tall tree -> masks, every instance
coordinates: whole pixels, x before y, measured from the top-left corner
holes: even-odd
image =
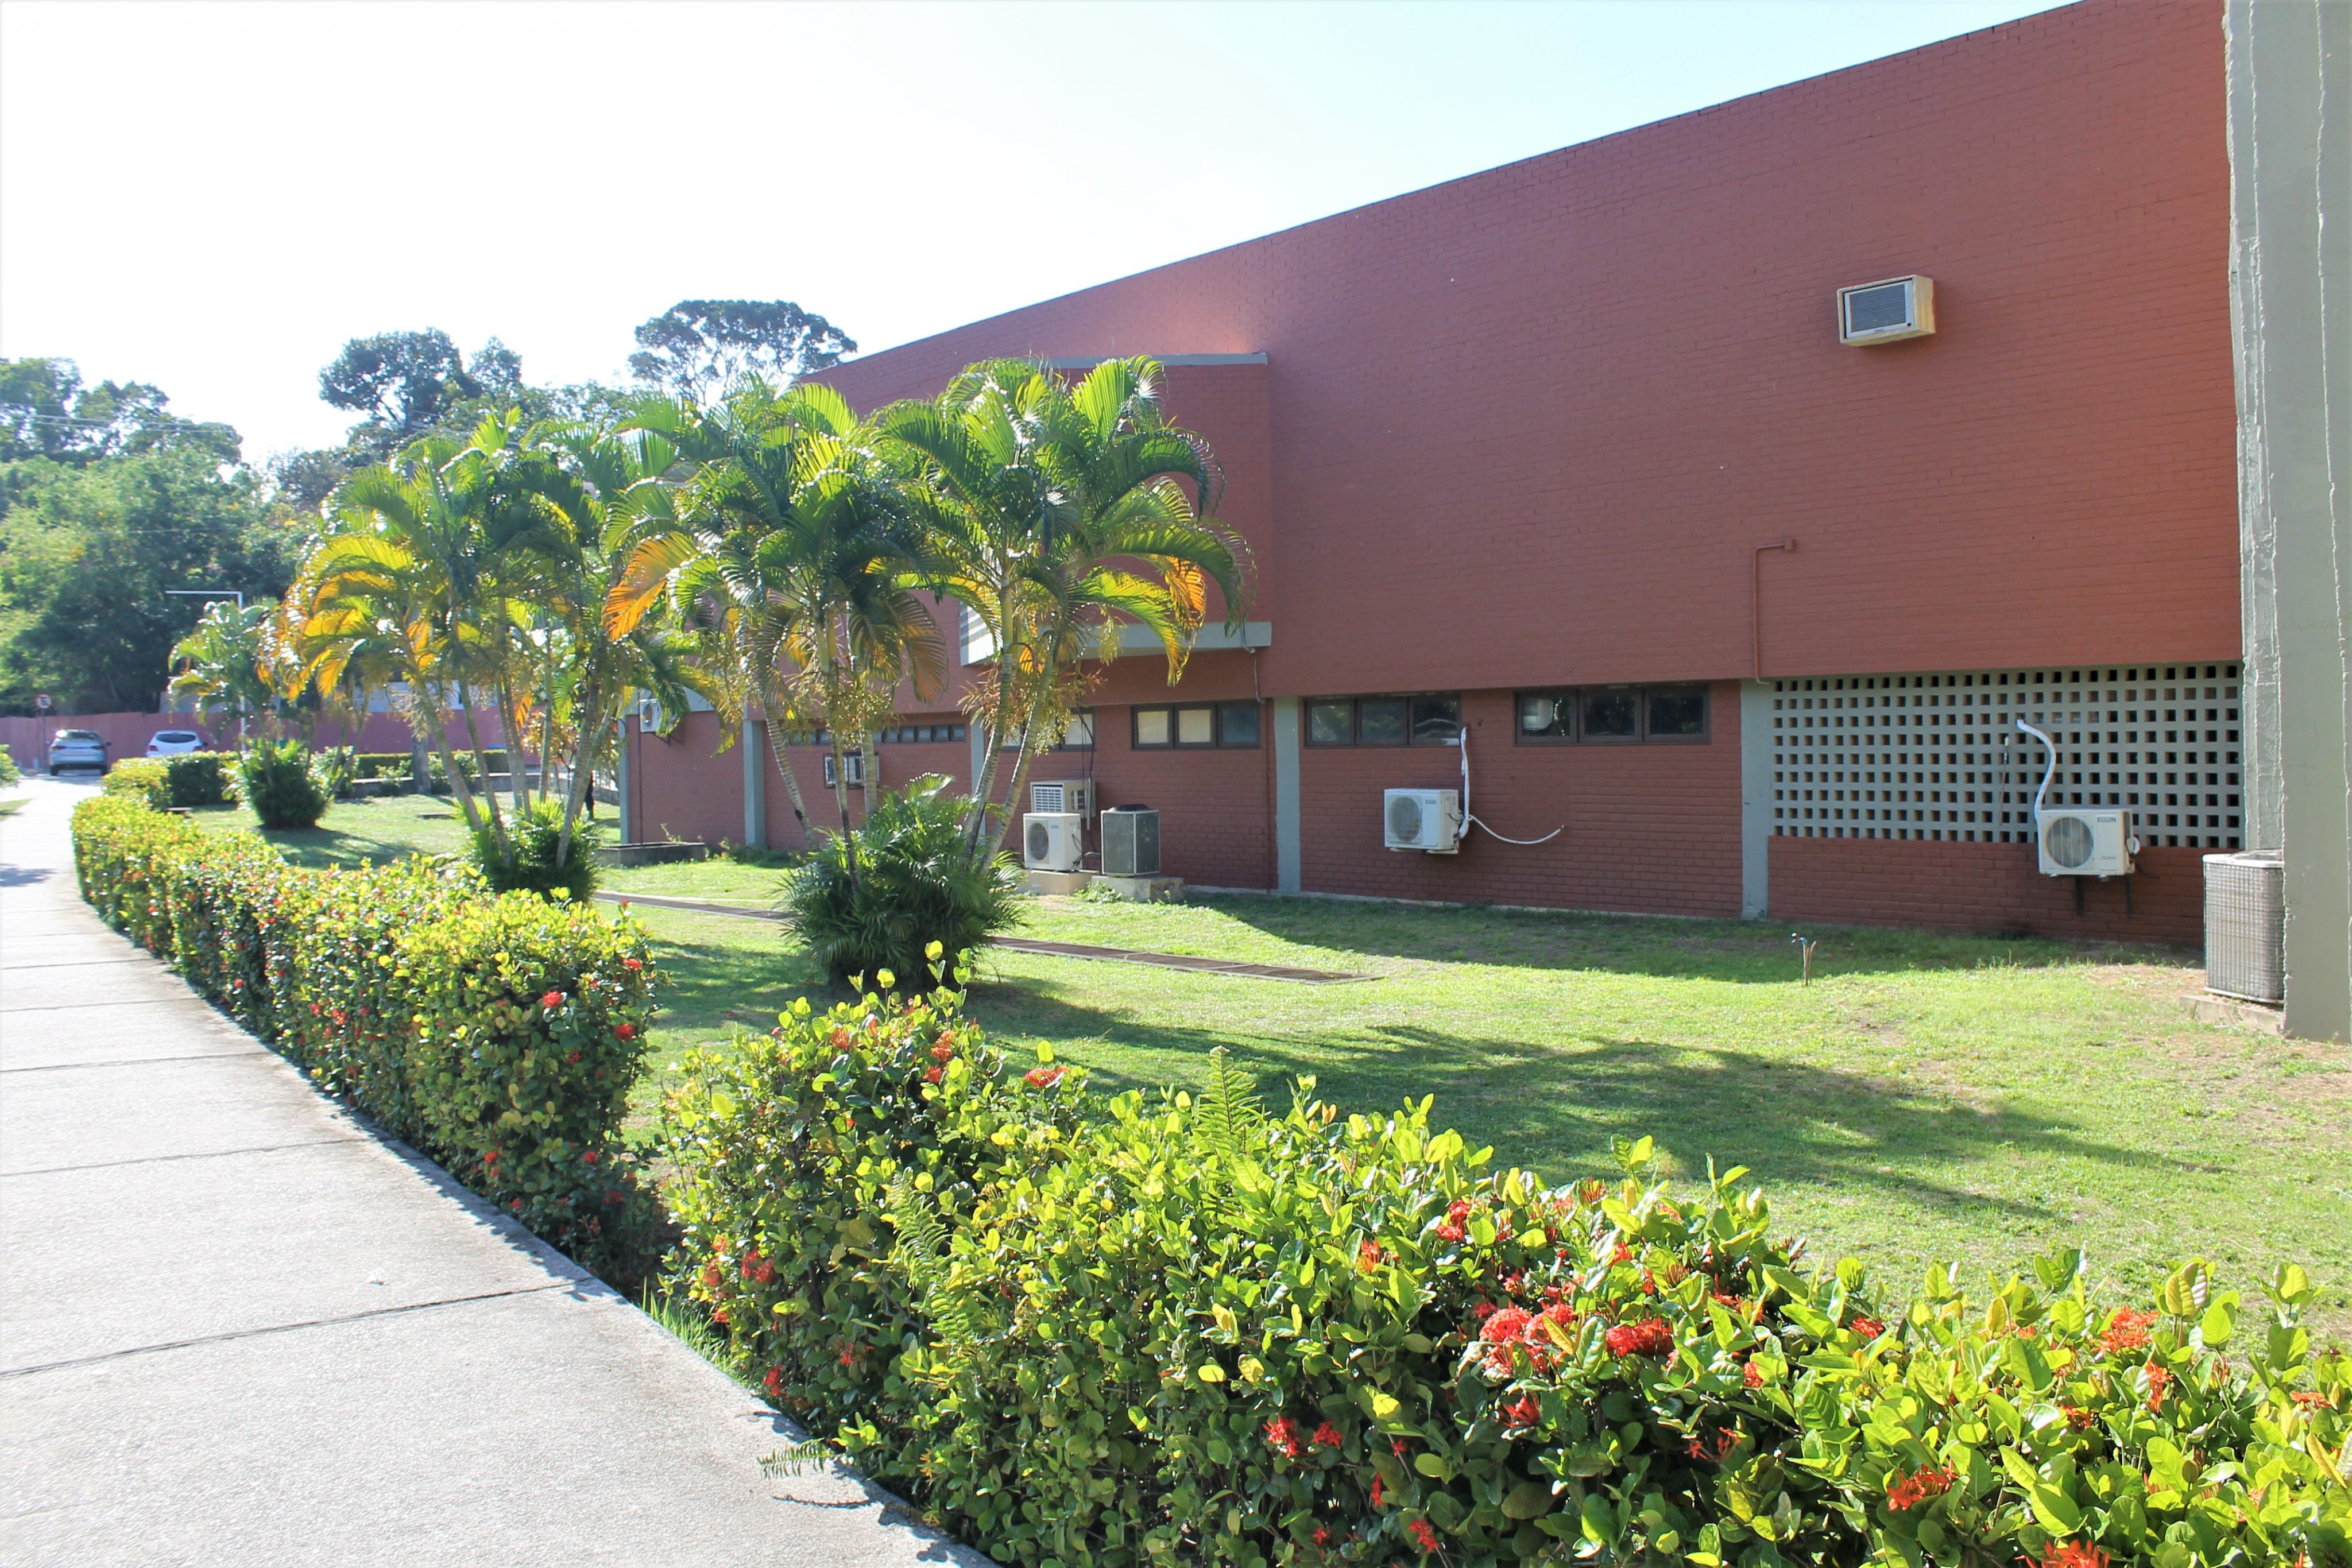
[[[680,301],[635,329],[639,350],[629,358],[630,371],[640,382],[663,388],[676,398],[706,403],[746,374],[782,387],[814,371],[831,366],[856,350],[856,343],[822,317],[788,301],[691,299]]]
[[[234,464],[239,459],[240,442],[236,431],[226,424],[188,420],[167,412],[168,396],[149,383],[104,382],[85,387],[75,361],[58,357],[0,361],[0,463],[42,458],[79,465],[110,457],[163,451],[189,450],[212,456],[216,463]]]
[[[228,599],[209,603],[196,628],[173,646],[171,658],[182,667],[168,685],[169,695],[176,701],[191,701],[198,713],[245,716],[267,708],[272,695],[266,670],[268,629],[278,609],[274,601],[263,599],[240,605]]]
[[[1205,442],[1167,422],[1158,390],[1161,368],[1148,357],[1104,361],[1075,388],[1045,368],[1020,361],[992,361],[967,368],[934,401],[897,403],[877,414],[874,424],[903,464],[906,492],[920,507],[939,583],[976,616],[994,643],[992,678],[970,699],[973,717],[992,733],[972,793],[967,830],[976,853],[993,853],[1010,814],[990,805],[1003,738],[1018,748],[1011,797],[1016,799],[1034,757],[1064,732],[1083,693],[1084,660],[1117,656],[1123,621],[1147,626],[1163,644],[1171,685],[1177,683],[1207,611],[1209,584],[1220,590],[1228,626],[1238,627],[1246,612],[1251,565],[1245,542],[1213,517],[1223,477]]]

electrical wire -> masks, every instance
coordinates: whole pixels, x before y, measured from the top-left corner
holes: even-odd
[[[1538,839],[1517,839],[1500,833],[1474,814],[1470,809],[1470,779],[1467,757],[1467,740],[1468,727],[1465,724],[1458,730],[1455,743],[1459,750],[1462,779],[1462,805],[1463,820],[1478,827],[1501,841],[1519,846],[1534,846],[1549,841],[1564,831],[1565,823]]]

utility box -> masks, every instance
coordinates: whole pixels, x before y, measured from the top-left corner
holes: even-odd
[[[2217,994],[2273,1005],[2284,1001],[2284,930],[2283,856],[2272,850],[2203,856],[2206,963],[2209,976],[2208,989]]]
[[[1103,811],[1099,819],[1103,875],[1109,877],[1157,877],[1161,864],[1159,812],[1142,806],[1118,806]]]

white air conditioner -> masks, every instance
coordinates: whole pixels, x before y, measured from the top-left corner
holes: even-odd
[[[846,754],[848,785],[852,788],[863,789],[866,783],[865,760],[861,752],[851,752]],[[829,751],[824,758],[824,784],[828,789],[836,786],[835,759]]]
[[[1932,279],[1916,275],[1838,289],[1838,319],[1841,342],[1851,345],[1869,345],[1931,335],[1936,331]]]
[[[2132,874],[2138,841],[2131,831],[2130,812],[2123,810],[2046,809],[2037,813],[2039,868],[2045,876],[2108,876]]]
[[[1437,853],[1457,853],[1461,829],[1459,792],[1453,789],[1391,789],[1384,791],[1383,828],[1385,847],[1391,850],[1409,850]]]
[[[1083,852],[1083,818],[1076,812],[1044,813],[1031,812],[1024,817],[1024,859],[1026,869],[1062,873],[1080,870]]]
[[[1042,814],[1074,813],[1090,821],[1094,814],[1093,789],[1091,780],[1034,781],[1031,785],[1031,811]]]

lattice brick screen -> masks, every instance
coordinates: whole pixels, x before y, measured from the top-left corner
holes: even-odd
[[[2182,664],[1778,680],[1773,683],[1774,832],[1779,835],[2032,843],[2032,804],[2046,765],[2042,746],[2013,727],[2020,717],[2050,734],[2060,751],[2049,804],[2126,806],[2144,846],[2241,848],[2238,664]]]

